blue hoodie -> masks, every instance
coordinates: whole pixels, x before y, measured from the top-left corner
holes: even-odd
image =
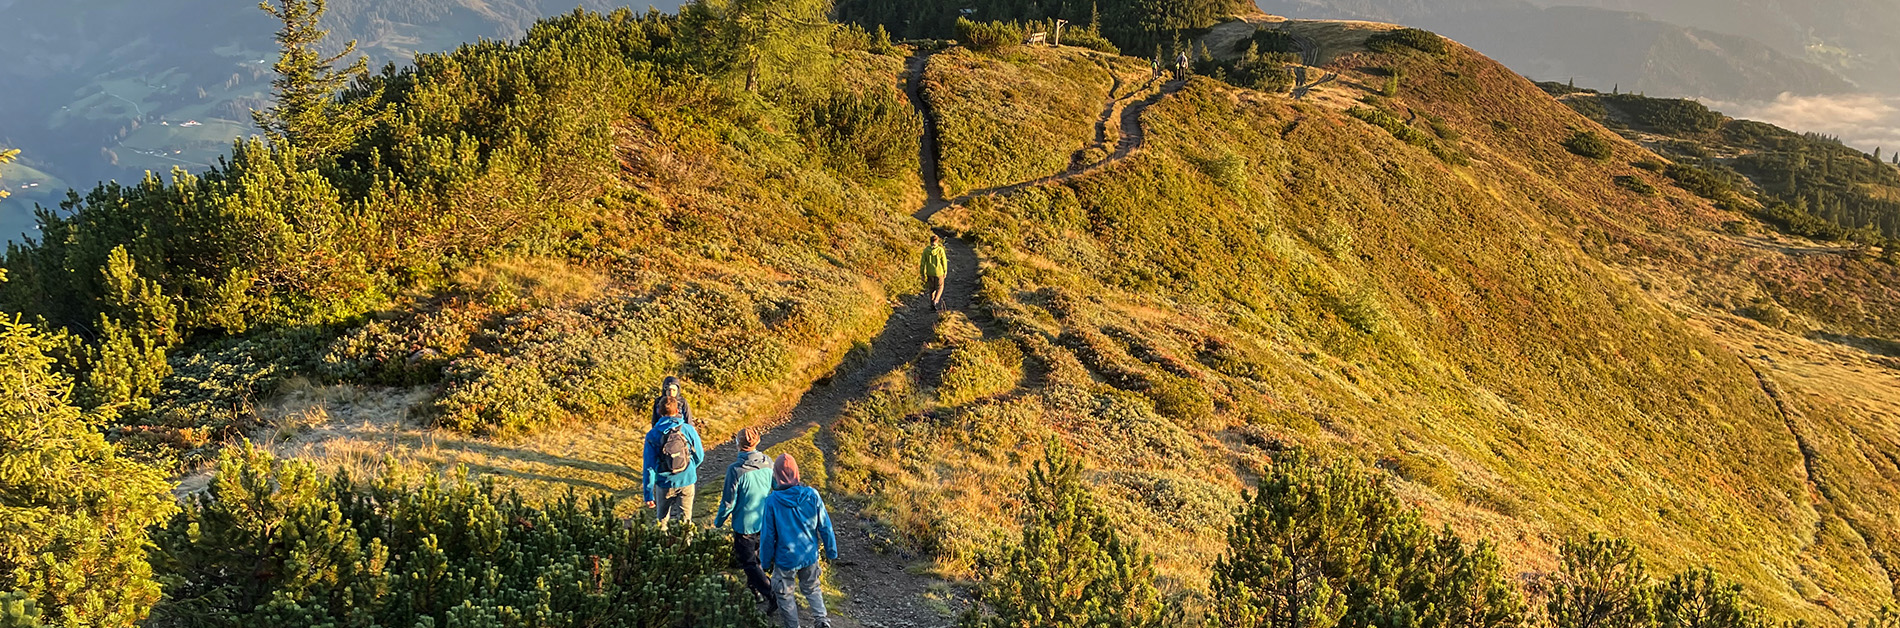
[[[800,484],[774,491],[766,500],[764,524],[760,534],[761,565],[771,569],[799,570],[818,562],[818,537],[822,536],[825,558],[837,561],[837,545],[831,522],[819,495],[814,489]]]
[[[772,463],[770,458],[758,451],[745,451],[740,453],[740,459],[728,467],[720,503],[713,522],[714,527],[724,526],[730,516],[732,531],[741,534],[760,534],[762,526],[765,502],[771,491],[772,479]]]
[[[645,501],[655,501],[656,484],[660,489],[671,489],[694,485],[697,481],[697,468],[705,456],[700,438],[695,428],[685,423],[683,417],[674,416],[660,418],[645,436],[643,468]],[[666,432],[680,426],[692,450],[691,460],[686,469],[679,473],[670,473],[663,471],[670,467],[663,458],[663,446]]]

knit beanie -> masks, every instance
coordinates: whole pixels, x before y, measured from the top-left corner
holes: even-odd
[[[774,461],[773,477],[776,488],[786,488],[799,485],[801,481],[800,473],[795,459],[789,454],[782,454]]]

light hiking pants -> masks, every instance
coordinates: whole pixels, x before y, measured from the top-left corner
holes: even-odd
[[[800,628],[799,610],[795,593],[802,595],[807,601],[817,626],[821,628],[829,628],[830,624],[820,588],[821,567],[822,561],[818,561],[807,567],[795,570],[775,569],[771,581],[773,592],[778,601],[780,617],[786,628]]]
[[[690,484],[684,487],[669,489],[663,489],[656,503],[655,516],[660,527],[664,529],[672,522],[687,523],[691,521],[695,491],[695,486]]]

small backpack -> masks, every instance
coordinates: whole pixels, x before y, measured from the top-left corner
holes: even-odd
[[[664,433],[661,449],[662,457],[667,465],[668,473],[680,473],[685,471],[691,463],[692,451],[690,444],[683,433],[683,426],[677,426]]]

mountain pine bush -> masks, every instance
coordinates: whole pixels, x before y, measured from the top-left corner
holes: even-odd
[[[1553,628],[1647,628],[1653,624],[1656,616],[1655,592],[1644,561],[1636,555],[1635,548],[1625,540],[1592,534],[1588,538],[1566,541],[1562,551],[1562,568],[1552,579],[1545,614]]]
[[[167,595],[148,625],[155,626],[462,626],[763,627],[765,623],[742,584],[722,571],[731,553],[726,535],[684,527],[665,532],[643,521],[628,522],[613,514],[610,499],[567,497],[535,506],[488,483],[393,475],[364,482],[344,475],[321,476],[310,463],[278,459],[249,446],[226,450],[209,491],[193,496],[158,536],[162,554],[160,573]]]
[[[1214,567],[1209,625],[1236,628],[1319,628],[1403,625],[1502,628],[1521,625],[1526,610],[1489,543],[1469,545],[1448,529],[1434,532],[1419,519],[1418,513],[1348,462],[1321,466],[1297,453],[1276,462],[1249,503],[1239,510],[1230,532],[1228,552]]]
[[[1609,159],[1613,154],[1614,148],[1610,141],[1593,131],[1585,130],[1580,130],[1575,132],[1563,142],[1565,148],[1576,155],[1600,161]]]
[[[167,519],[176,509],[165,477],[157,470],[124,457],[95,429],[94,420],[69,402],[70,380],[56,371],[49,353],[56,341],[32,326],[0,317],[0,622],[17,625],[108,627],[131,626],[145,617],[161,594],[148,561],[146,528]]]
[[[993,54],[1021,45],[1025,35],[1019,25],[1005,22],[979,22],[960,17],[956,23],[956,38],[964,46],[974,51]]]
[[[1031,473],[1023,501],[1027,506],[1021,540],[1001,550],[984,576],[976,594],[981,606],[968,612],[960,623],[967,628],[1077,628],[1103,626],[1135,628],[1163,626],[1171,611],[1154,585],[1153,559],[1136,542],[1122,538],[1106,513],[1096,504],[1081,477],[1081,464],[1056,441],[1049,442],[1045,458]]]

